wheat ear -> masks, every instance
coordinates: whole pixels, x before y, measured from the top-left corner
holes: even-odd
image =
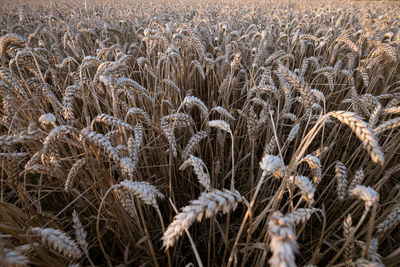
[[[392,208],[391,211],[379,225],[378,223],[377,230],[378,233],[387,231],[400,222],[400,203],[396,203]]]
[[[269,260],[270,267],[295,267],[295,254],[298,250],[298,246],[296,240],[296,235],[293,230],[292,222],[288,219],[283,216],[280,212],[276,212],[271,218],[268,224],[268,232],[271,237],[270,246],[271,251],[272,249],[272,256]]]
[[[181,234],[192,225],[195,220],[201,221],[203,217],[208,218],[216,215],[220,211],[226,213],[235,209],[237,205],[242,200],[238,190],[230,191],[225,189],[221,191],[217,189],[213,189],[208,192],[203,192],[197,200],[192,200],[189,205],[184,207],[180,213],[175,216],[173,222],[168,227],[163,237],[163,244],[165,248],[172,247]]]
[[[375,163],[379,163],[383,166],[384,160],[384,155],[381,148],[378,143],[373,130],[369,128],[367,123],[362,120],[356,113],[344,111],[333,111],[335,112],[330,112],[326,115],[333,117],[337,119],[341,122],[349,126],[367,149],[372,159]]]
[[[210,179],[209,174],[204,171],[205,165],[203,161],[199,158],[196,157],[192,155],[190,155],[188,159],[180,166],[179,170],[183,170],[190,165],[193,166],[193,169],[198,178],[199,181],[202,186],[207,190],[211,187],[211,183]]]
[[[156,208],[158,208],[158,206],[156,198],[160,198],[163,199],[164,195],[155,187],[148,182],[146,181],[137,182],[135,181],[125,180],[120,183],[115,186],[115,187],[132,193],[144,202],[145,204],[150,205]]]
[[[67,234],[60,230],[51,228],[43,228],[35,227],[30,229],[31,233],[40,237],[41,243],[68,257],[77,259],[81,257],[82,253],[78,246]]]
[[[337,162],[335,168],[335,175],[337,182],[337,190],[338,198],[340,201],[344,201],[346,195],[347,183],[348,182],[347,177],[347,169],[345,165],[342,162],[338,161]]]

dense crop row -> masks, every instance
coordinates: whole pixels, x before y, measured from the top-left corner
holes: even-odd
[[[375,266],[400,264],[399,232],[400,208],[400,67],[400,7],[394,4],[307,1],[301,2],[244,1],[240,3],[196,1],[177,3],[134,3],[75,6],[66,3],[43,6],[18,6],[1,4],[0,19],[0,148],[1,176],[0,217],[0,261],[3,265],[74,266],[139,266],[177,266],[194,264],[200,266],[291,266],[300,265]]]

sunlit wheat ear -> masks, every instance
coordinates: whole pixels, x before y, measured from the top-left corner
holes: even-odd
[[[235,120],[234,116],[228,111],[224,108],[220,106],[215,106],[217,107],[212,108],[209,113],[212,113],[210,112],[215,111],[219,113],[227,118],[229,118],[231,120]]]
[[[321,210],[314,208],[300,208],[295,210],[290,213],[285,215],[285,218],[291,222],[294,227],[300,223],[305,223],[311,216],[313,214],[318,211],[322,211]]]
[[[189,114],[183,113],[174,113],[176,114],[172,114],[164,116],[161,119],[161,125],[169,124],[171,127],[176,128],[183,128],[192,126],[194,123],[193,119]]]
[[[64,190],[68,193],[71,188],[73,183],[75,178],[76,178],[86,163],[87,161],[86,157],[81,159],[77,160],[72,166],[69,172],[65,183]]]
[[[320,161],[318,157],[310,154],[306,156],[300,161],[305,161],[313,171],[314,175],[313,178],[313,182],[316,187],[320,182],[322,177],[322,169]]]
[[[75,231],[76,240],[82,250],[86,253],[88,253],[88,244],[86,240],[87,234],[87,233],[78,217],[76,210],[74,210],[72,214],[73,226],[73,227]]]
[[[377,123],[379,119],[380,113],[381,115],[382,107],[381,105],[378,101],[375,106],[373,110],[372,110],[370,115],[369,122],[368,126],[371,128],[374,128]]]
[[[127,86],[133,89],[139,94],[145,97],[151,101],[152,100],[146,88],[145,88],[141,85],[135,81],[129,78],[125,77],[120,77],[116,79],[115,84],[116,87],[119,88],[123,86]]]
[[[64,58],[60,64],[56,64],[55,67],[59,69],[61,69],[67,67],[68,64],[74,63],[79,64],[76,60],[75,58],[71,57],[68,57]]]
[[[344,219],[343,224],[343,233],[345,241],[350,239],[349,243],[346,247],[344,251],[344,258],[349,261],[353,261],[352,260],[354,256],[354,237],[350,234],[353,232],[354,228],[352,225],[352,219],[351,214],[348,214],[346,218]]]
[[[92,124],[92,130],[93,128],[93,124],[96,122],[102,122],[108,126],[123,127],[128,130],[131,131],[135,130],[134,129],[131,125],[127,123],[120,119],[114,117],[110,115],[103,113],[98,115],[93,119]]]
[[[390,213],[386,216],[382,222],[378,224],[377,228],[377,232],[379,233],[388,231],[389,230],[393,227],[400,223],[400,202],[398,202],[392,207]]]
[[[58,141],[60,137],[64,135],[75,131],[76,129],[72,127],[64,125],[54,127],[46,137],[44,141],[43,142],[43,147],[42,149],[37,156],[43,158],[41,159],[49,158],[47,154],[55,150],[50,147],[55,144],[53,143],[57,141]],[[32,159],[34,158],[33,156]]]
[[[275,139],[273,135],[269,140],[269,141],[265,143],[264,148],[263,155],[269,154],[270,155],[274,154],[277,146],[276,140]]]
[[[265,154],[261,161],[260,162],[260,167],[263,171],[263,175],[267,175],[271,174],[275,177],[278,178],[282,178],[284,174],[284,170],[285,166],[283,162],[279,156],[277,156]]]
[[[378,262],[368,260],[363,258],[361,258],[357,259],[354,263],[354,266],[367,267],[383,267],[386,265],[381,264]]]
[[[20,132],[16,134],[8,135],[1,135],[0,138],[0,146],[8,146],[10,147],[19,143],[23,144],[32,141],[41,137],[41,135],[35,123],[30,123],[30,125],[26,131],[25,130]]]
[[[257,135],[257,131],[258,117],[253,108],[253,106],[251,106],[248,113],[247,120],[247,130],[249,137],[252,141],[254,141]]]
[[[268,261],[271,267],[280,267],[284,266],[289,267],[295,267],[295,254],[298,250],[298,246],[296,240],[296,235],[294,232],[292,222],[288,219],[283,216],[280,212],[276,212],[271,218],[268,224],[268,232],[271,238],[270,244],[270,248],[272,252],[272,256]]]
[[[57,127],[56,126],[56,120],[57,120],[54,114],[52,113],[46,113],[48,114],[44,114],[39,117],[39,121],[44,129],[49,126]]]
[[[290,184],[294,184],[293,183],[300,189],[302,197],[307,201],[311,203],[311,204],[314,203],[314,195],[316,190],[313,184],[307,177],[299,175],[295,176],[290,176],[288,180]]]
[[[188,159],[188,158],[195,148],[200,142],[200,141],[208,136],[207,132],[203,131],[199,131],[191,137],[187,144],[182,153],[182,157],[184,160]]]
[[[136,107],[130,107],[127,112],[125,117],[125,121],[126,121],[128,116],[133,115],[137,115],[141,116],[148,125],[153,125],[153,124],[147,112],[146,113],[143,109]]]
[[[136,166],[137,162],[139,161],[138,157],[138,153],[140,145],[139,140],[133,137],[129,137],[128,142],[128,152],[129,156],[131,159],[134,165]]]
[[[372,238],[368,249],[368,260],[369,260],[376,263],[382,264],[382,257],[378,252],[379,244],[379,242],[377,238]],[[356,241],[357,245],[364,251],[366,250],[366,243],[362,241]],[[384,265],[380,265],[382,266]]]
[[[368,151],[372,159],[375,163],[379,163],[383,166],[384,160],[384,155],[381,148],[378,143],[373,130],[369,128],[367,123],[362,120],[356,113],[344,111],[336,111],[330,112],[327,115],[334,117],[351,128],[356,135],[362,142]]]
[[[121,204],[124,209],[132,219],[134,219],[138,224],[138,220],[139,216],[138,214],[135,206],[134,195],[129,192],[129,191],[121,189],[115,189],[116,194]]]
[[[74,100],[77,96],[79,94],[79,90],[80,88],[76,85],[70,85],[72,86],[68,86],[65,90],[64,96],[62,101],[63,109],[63,115],[66,120],[70,120],[74,118],[73,105]]]
[[[203,80],[205,80],[205,76],[206,77],[202,66],[200,62],[196,60],[193,60],[191,64],[193,64],[198,71]]]
[[[140,182],[125,180],[115,186],[115,188],[118,188],[132,193],[144,202],[145,204],[150,205],[156,208],[158,208],[157,200],[156,199],[158,198],[163,199],[164,195],[155,187],[148,182],[144,181]]]
[[[37,235],[40,239],[42,244],[62,254],[67,257],[78,259],[82,256],[82,253],[78,246],[67,234],[60,230],[51,228],[43,228],[35,227],[30,229],[30,234]]]
[[[365,177],[363,170],[364,169],[360,169],[356,171],[352,180],[347,190],[350,193],[357,185],[361,185]]]
[[[186,106],[191,107],[195,106],[198,107],[201,113],[203,118],[207,118],[209,112],[207,107],[199,98],[192,96],[186,96],[181,104],[181,106]]]
[[[300,128],[300,123],[299,123],[295,125],[294,125],[291,130],[287,138],[287,142],[288,144],[292,142],[295,139]]]
[[[189,166],[189,165],[193,166],[193,169],[200,183],[206,190],[210,189],[211,185],[209,174],[204,171],[205,166],[204,162],[200,159],[192,155],[190,155],[188,159],[180,166],[179,170],[183,170]]]
[[[25,43],[25,42],[24,38],[16,34],[12,33],[8,33],[0,38],[0,57],[3,58],[9,46],[14,44],[15,45],[24,45]]]
[[[193,224],[195,220],[201,221],[203,217],[208,218],[216,215],[220,210],[224,213],[235,210],[238,203],[242,201],[242,199],[238,191],[230,191],[225,189],[221,191],[217,189],[213,189],[208,192],[203,192],[197,200],[192,200],[188,206],[183,207],[180,213],[175,216],[173,222],[168,227],[163,237],[163,246],[166,248],[173,247],[176,241],[183,232]]]
[[[2,248],[2,251],[0,251],[0,258],[2,266],[28,266],[29,262],[29,258],[27,256],[23,255],[23,253],[17,250],[13,250],[8,248]]]
[[[101,149],[103,149],[106,155],[112,158],[114,161],[119,162],[120,157],[118,155],[116,151],[112,145],[110,141],[101,134],[96,132],[88,132],[84,131],[80,134],[88,139],[87,140],[93,144]]]
[[[217,128],[226,132],[232,135],[232,132],[229,125],[226,121],[222,120],[213,120],[208,122],[208,126],[212,127]]]
[[[384,122],[375,128],[374,131],[375,135],[379,135],[384,132],[388,130],[390,130],[396,128],[400,126],[400,117],[398,117]]]
[[[161,81],[161,82],[168,84],[170,86],[179,94],[181,93],[181,89],[172,81],[169,79],[165,79]]]
[[[340,201],[344,201],[346,195],[347,183],[348,183],[347,176],[347,169],[345,165],[342,162],[338,161],[337,162],[335,168],[335,175],[337,182],[337,190],[338,198]]]
[[[125,175],[132,179],[133,178],[133,174],[136,168],[137,161],[133,161],[131,157],[122,157],[121,159],[120,157],[119,163],[120,169],[123,175]]]
[[[174,157],[177,157],[177,149],[175,136],[172,127],[169,123],[163,123],[161,126],[161,128],[165,137],[166,137],[169,143],[170,147],[168,150],[172,150],[172,153]]]
[[[18,95],[21,96],[26,96],[27,93],[26,92],[24,88],[9,72],[6,68],[0,67],[0,79],[2,80],[2,84],[1,82],[0,85],[5,84],[6,84],[6,86]],[[6,99],[2,100],[5,101]]]
[[[384,112],[388,114],[399,114],[400,112],[400,106],[397,106],[393,107],[388,107],[384,109]]]
[[[379,195],[375,190],[368,186],[368,187],[360,185],[356,185],[356,186],[351,192],[352,196],[353,196],[357,197],[363,200],[365,204],[365,210],[367,210],[368,211],[373,204],[378,201],[379,201]]]
[[[282,50],[277,50],[277,51],[271,54],[265,61],[265,65],[269,65],[270,64],[280,57],[284,55],[285,55],[286,52]]]
[[[293,73],[288,69],[282,65],[279,65],[279,70],[287,81],[289,83],[295,87],[299,92],[303,100],[306,107],[307,108],[311,108],[313,101],[314,97],[312,93],[305,83],[301,80]]]

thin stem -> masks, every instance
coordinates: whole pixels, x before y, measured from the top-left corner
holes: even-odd
[[[108,266],[112,267],[113,266],[107,253],[106,252],[101,240],[100,230],[99,223],[100,213],[105,200],[107,196],[113,189],[119,188],[122,186],[116,185],[112,186],[106,191],[106,192],[101,201],[98,211],[96,221],[96,232],[99,245],[102,252],[107,262]]]
[[[191,244],[193,250],[195,254],[196,259],[198,263],[199,267],[204,267],[204,266],[201,260],[200,256],[198,252],[195,244],[188,230],[188,229],[185,228],[185,231],[188,237]],[[178,214],[179,212],[173,202],[171,198],[169,198],[170,203],[176,213]]]
[[[369,207],[365,209],[360,220],[356,226],[353,230],[349,235],[349,237],[344,244],[340,250],[336,254],[334,258],[330,261],[328,265],[333,265],[333,264],[341,255],[344,251],[347,246],[351,241],[358,230],[365,219],[369,211]]]
[[[237,235],[232,249],[229,258],[227,266],[228,267],[232,264],[233,258],[236,248],[238,244],[248,218],[249,218],[252,213],[252,209],[255,203],[256,198],[260,190],[266,176],[266,174],[264,171],[263,173],[258,184],[255,192],[242,222]]]
[[[153,261],[156,267],[160,266],[159,265],[155,255],[154,248],[153,248],[149,233],[146,225],[146,221],[144,217],[143,212],[139,201],[136,197],[136,200],[138,207],[139,214],[141,218],[144,230],[147,237],[147,241]]]
[[[156,208],[157,214],[159,218],[161,225],[163,234],[164,232],[165,234],[165,226],[164,224],[162,215],[158,206]],[[172,267],[170,251],[169,252],[169,247],[166,252],[167,253],[168,265],[170,267]]]
[[[371,217],[370,217],[368,229],[366,243],[365,245],[364,258],[368,258],[368,255],[370,243],[372,236],[373,233],[375,220],[377,207],[377,201],[375,201],[371,212]]]

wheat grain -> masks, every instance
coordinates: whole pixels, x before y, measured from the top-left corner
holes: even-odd
[[[68,174],[67,178],[65,182],[64,190],[67,192],[69,192],[75,179],[78,175],[84,166],[86,164],[87,160],[85,157],[74,162]]]
[[[320,182],[322,178],[322,166],[320,161],[318,157],[310,154],[308,155],[307,155],[299,162],[305,161],[314,172],[313,181],[314,185],[317,186]]]
[[[285,167],[285,166],[283,162],[280,157],[272,155],[266,154],[265,154],[260,162],[260,167],[266,175],[269,174],[273,174],[276,178],[280,178],[283,177],[283,171]]]
[[[229,125],[226,121],[222,120],[211,120],[213,121],[208,121],[208,126],[210,127],[214,127],[226,132],[232,135],[232,132]]]
[[[351,181],[350,185],[348,187],[347,191],[350,193],[357,185],[361,185],[365,177],[363,170],[364,169],[358,169],[354,175],[353,179]]]
[[[270,247],[272,251],[272,256],[269,260],[269,264],[273,267],[283,266],[292,267],[296,266],[295,262],[295,258],[294,254],[298,251],[298,246],[296,240],[296,235],[293,230],[292,222],[283,216],[280,212],[276,212],[271,218],[268,223],[268,232],[271,236]]]
[[[190,155],[188,159],[180,166],[179,170],[183,170],[189,166],[189,165],[193,166],[194,171],[197,176],[200,183],[206,190],[209,190],[211,186],[211,182],[210,179],[209,174],[204,171],[203,167],[205,167],[205,166],[204,162],[200,159],[192,155]]]
[[[365,202],[365,209],[368,210],[374,203],[379,201],[379,195],[375,190],[370,187],[366,187],[361,185],[356,185],[356,186],[351,192],[352,195],[357,197],[361,199]]]
[[[134,129],[132,126],[120,119],[114,117],[110,115],[104,113],[96,116],[97,117],[93,119],[92,124],[92,128],[93,126],[93,124],[97,121],[105,123],[106,125],[118,127],[123,127],[128,130],[131,131],[135,130]]]
[[[338,198],[340,201],[344,201],[346,194],[347,185],[348,181],[347,176],[347,169],[345,165],[342,162],[338,161],[337,161],[335,168],[335,175],[337,182],[337,190]]]
[[[314,195],[316,190],[313,184],[307,177],[299,175],[295,176],[290,176],[288,180],[290,182],[289,183],[293,184],[294,183],[300,190],[303,198],[311,203],[315,202],[314,201]]]
[[[217,107],[213,107],[210,111],[211,114],[212,111],[216,111],[221,114],[227,118],[229,118],[231,120],[235,120],[234,116],[228,111],[224,108],[220,106],[215,106]]]
[[[379,135],[384,132],[388,130],[390,130],[396,128],[400,126],[400,117],[393,119],[386,121],[381,124],[374,129],[374,133],[375,135]]]
[[[168,227],[163,237],[163,246],[166,248],[173,247],[177,239],[182,235],[183,231],[191,226],[195,220],[201,221],[203,217],[208,218],[216,215],[220,211],[226,213],[236,209],[238,202],[241,202],[241,197],[238,191],[230,191],[225,189],[221,191],[217,189],[213,189],[208,192],[203,192],[198,199],[190,201],[189,205],[182,208],[181,212],[175,216],[173,222]]]
[[[379,163],[383,165],[384,161],[384,156],[381,147],[380,147],[373,131],[369,128],[367,124],[358,117],[355,113],[343,111],[334,111],[336,112],[331,112],[326,115],[334,117],[343,123],[349,126],[367,149],[372,159],[375,163]]]
[[[352,225],[352,219],[351,214],[348,214],[344,220],[343,223],[343,234],[345,239],[348,240],[349,240],[349,242],[346,247],[344,252],[344,256],[346,260],[351,262],[353,260],[355,248],[354,247],[354,238],[351,233],[354,231],[354,227]]]
[[[148,182],[144,181],[140,182],[125,180],[118,184],[116,188],[118,188],[119,185],[121,189],[122,189],[132,193],[144,202],[145,204],[150,205],[156,208],[158,208],[158,206],[156,198],[160,198],[163,199],[164,195],[155,187]]]
[[[207,107],[199,98],[192,96],[186,96],[183,101],[182,100],[181,106],[186,106],[191,107],[195,106],[199,108],[204,119],[205,118],[208,116],[209,111]]]
[[[292,225],[295,226],[299,224],[301,221],[301,223],[305,223],[310,218],[312,214],[321,210],[319,210],[315,208],[299,208],[284,216],[285,218],[286,219],[291,222]]]
[[[382,222],[377,225],[377,232],[385,232],[392,228],[393,226],[397,225],[400,221],[400,203],[396,203],[396,204],[392,206],[390,213],[386,216]]]
[[[73,229],[74,227],[77,242],[82,250],[86,253],[88,253],[88,244],[86,240],[87,234],[87,233],[78,217],[76,210],[74,210],[72,214],[73,222]]]
[[[82,253],[78,246],[67,234],[60,230],[51,228],[44,228],[34,227],[30,229],[31,233],[39,237],[42,244],[47,246],[64,255],[65,256],[76,259],[80,258],[82,255]]]
[[[0,251],[0,259],[2,263],[2,266],[4,263],[4,266],[28,266],[29,262],[30,262],[27,256],[24,255],[19,251],[6,248],[2,248],[2,251]]]
[[[191,137],[187,144],[182,153],[182,157],[185,161],[192,153],[196,145],[197,146],[200,142],[200,141],[208,136],[208,134],[204,131],[199,131]]]

